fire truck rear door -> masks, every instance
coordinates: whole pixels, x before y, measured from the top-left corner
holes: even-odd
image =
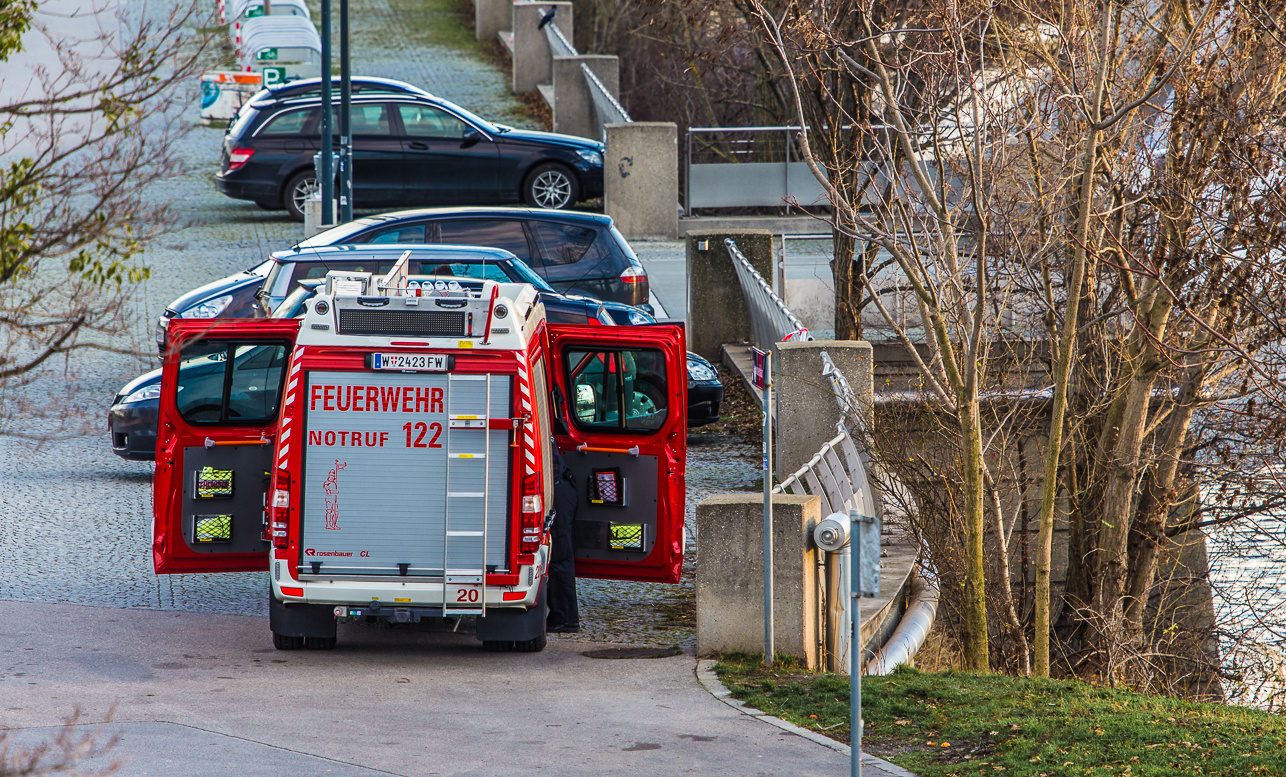
[[[573,531],[577,577],[667,582],[678,582],[682,566],[687,403],[684,331],[679,325],[612,327],[550,324],[555,394],[553,408],[564,432],[555,436],[579,496]]]
[[[157,573],[256,571],[266,569],[269,543],[265,538],[265,498],[269,484],[272,450],[288,363],[300,322],[294,319],[238,320],[172,319],[162,379],[154,491],[154,568]]]

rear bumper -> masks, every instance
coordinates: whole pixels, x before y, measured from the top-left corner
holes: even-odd
[[[270,182],[258,182],[242,181],[225,177],[220,173],[215,179],[216,189],[222,194],[231,198],[236,199],[270,202],[277,202],[280,195],[279,187]]]

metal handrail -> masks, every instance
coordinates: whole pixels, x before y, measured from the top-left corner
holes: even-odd
[[[756,345],[762,348],[772,348],[777,342],[792,341],[809,341],[813,339],[806,328],[743,255],[732,238],[727,238],[724,242],[731,256],[747,302],[752,332]]]
[[[601,140],[606,141],[606,125],[632,123],[632,119],[622,106],[585,62],[581,62],[581,70],[593,102]],[[553,57],[580,57],[579,53],[557,25],[552,24],[552,16],[543,28]]]

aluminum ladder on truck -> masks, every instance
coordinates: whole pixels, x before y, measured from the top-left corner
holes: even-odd
[[[446,513],[444,523],[442,616],[447,617],[465,615],[486,615],[485,586],[487,543],[487,519],[489,511],[488,479],[490,455],[489,412],[491,405],[491,375],[451,374],[448,381],[446,404],[448,419],[446,434]]]

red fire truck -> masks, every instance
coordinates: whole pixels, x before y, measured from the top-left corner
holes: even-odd
[[[333,648],[339,622],[380,619],[396,623],[476,615],[477,636],[488,649],[538,651],[545,645],[545,595],[553,501],[553,449],[560,450],[580,496],[573,532],[578,577],[678,582],[683,550],[686,385],[684,336],[681,326],[599,327],[548,323],[532,286],[405,274],[405,260],[385,276],[332,272],[301,320],[172,320],[163,374],[154,491],[154,564],[157,574],[269,570],[271,631],[277,649]]]

